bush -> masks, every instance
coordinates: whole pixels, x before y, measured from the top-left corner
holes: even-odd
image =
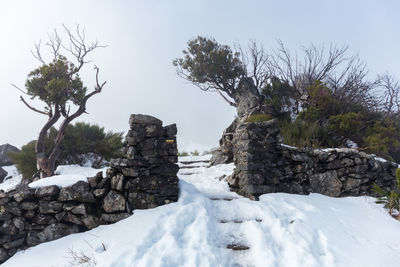
[[[191,155],[194,156],[198,156],[201,154],[197,151],[199,150],[195,150],[191,152]]]
[[[183,152],[178,152],[178,156],[181,157],[189,156],[189,153],[185,151],[181,151]]]
[[[9,152],[8,155],[19,171],[23,176],[25,178],[31,178],[37,171],[37,164],[36,160],[35,149],[36,141],[34,140],[23,146],[22,145],[21,151],[15,152]]]
[[[395,189],[389,192],[384,190],[381,188],[376,184],[373,185],[373,191],[379,196],[377,201],[375,202],[379,204],[384,204],[384,208],[388,209],[389,214],[393,216],[394,212],[397,213],[397,218],[399,217],[400,207],[400,169],[396,169],[396,185]]]
[[[95,124],[89,124],[82,122],[75,123],[77,124],[67,126],[64,139],[62,145],[62,153],[59,159],[60,163],[67,164],[82,164],[80,155],[83,155],[89,153],[93,153],[108,161],[112,158],[123,157],[122,146],[123,148],[122,139],[122,133],[105,132],[105,129]]]
[[[84,164],[87,159],[87,155],[90,155],[99,161],[95,163],[100,163],[104,160],[109,160],[113,157],[117,158],[123,156],[122,147],[122,133],[105,132],[104,127],[100,127],[97,125],[93,125],[81,122],[79,122],[73,125],[68,125],[66,129],[64,138],[61,145],[61,154],[56,164],[58,165],[63,164]],[[24,178],[31,178],[37,171],[37,167],[35,150],[36,140],[34,140],[23,146],[20,152],[12,152],[9,154],[11,159],[17,167],[17,168]],[[55,135],[59,132],[54,128],[51,128],[48,135],[45,140],[46,148],[50,148]],[[94,165],[94,167],[100,167],[98,166]]]
[[[245,119],[247,120],[244,121],[249,122],[259,122],[268,121],[272,119],[274,119],[272,118],[274,117],[269,114],[254,114],[256,115],[252,115]]]
[[[366,146],[369,152],[376,154],[387,159],[391,160],[400,161],[400,127],[399,122],[389,119],[382,120],[376,121],[374,125],[368,129],[364,139],[365,146]]]
[[[330,116],[329,121],[329,130],[335,133],[339,137],[343,137],[343,139],[350,139],[358,143],[362,140],[361,136],[360,131],[363,125],[363,117],[361,113],[349,112],[348,113]]]
[[[323,147],[332,147],[336,145],[335,141],[331,138],[327,129],[316,122],[308,122],[299,119],[293,122],[285,120],[279,122],[279,128],[284,140],[284,143],[291,146],[300,147],[316,148]]]

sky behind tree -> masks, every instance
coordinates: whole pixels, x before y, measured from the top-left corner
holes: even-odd
[[[83,68],[82,79],[90,91],[94,84],[93,63],[100,67],[100,79],[108,81],[102,93],[90,99],[87,107],[88,113],[76,120],[96,123],[114,131],[127,131],[129,114],[138,113],[153,115],[163,120],[165,124],[178,123],[178,138],[196,143],[200,149],[216,146],[223,130],[234,120],[235,110],[215,93],[205,92],[177,77],[171,60],[180,56],[188,40],[200,35],[212,37],[221,43],[231,45],[236,41],[244,45],[251,39],[255,39],[268,49],[276,47],[278,38],[293,52],[311,43],[328,46],[332,43],[339,45],[348,45],[350,54],[358,54],[368,65],[371,77],[386,71],[399,78],[400,46],[399,28],[400,22],[400,1],[375,1],[369,0],[339,1],[309,0],[264,1],[212,0],[197,1],[177,0],[164,1],[82,0],[59,1],[51,0],[22,1],[15,0],[0,2],[0,33],[2,39],[0,43],[0,121],[1,125],[0,144],[7,143],[20,146],[36,138],[47,117],[28,110],[19,99],[20,92],[12,87],[11,82],[23,88],[29,72],[40,65],[30,52],[34,47],[34,42],[46,40],[47,34],[56,29],[61,33],[63,24],[72,28],[79,24],[86,29],[87,40],[98,40],[109,47],[97,50],[89,57],[94,61]],[[36,107],[43,107],[40,102],[32,101]]]

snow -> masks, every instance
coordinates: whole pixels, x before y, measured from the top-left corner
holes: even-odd
[[[400,223],[388,215],[381,205],[377,205],[374,198],[366,197],[333,198],[317,194],[312,194],[307,196],[279,193],[263,195],[259,201],[252,201],[229,191],[229,187],[221,176],[231,174],[234,168],[233,164],[216,166],[208,168],[201,163],[191,163],[199,168],[181,169],[178,175],[180,179],[180,197],[178,202],[147,210],[135,210],[134,215],[113,225],[105,225],[84,233],[75,234],[19,252],[2,265],[6,267],[31,266],[75,266],[70,251],[84,254],[96,262],[98,266],[266,266],[276,267],[311,266],[341,266],[345,267],[360,266],[383,266],[394,267],[400,266],[400,239],[396,238],[400,233]],[[225,248],[229,244],[239,244],[249,246],[249,250],[235,251]],[[184,157],[179,160],[187,161],[204,160],[208,157]]]
[[[15,165],[11,166],[3,166],[2,168],[7,172],[7,176],[3,182],[4,183],[0,183],[0,190],[9,191],[15,189],[16,186],[20,183],[22,179],[22,175],[20,175]]]
[[[87,182],[87,178],[95,176],[99,171],[103,171],[104,176],[106,168],[102,169],[95,169],[90,167],[86,167],[77,165],[59,165],[55,172],[57,175],[44,178],[33,182],[28,185],[31,188],[38,188],[52,185],[56,185],[59,187],[66,187],[74,184],[79,181],[83,181]]]
[[[280,143],[281,146],[286,148],[293,149],[298,149],[296,147],[288,145],[282,143],[281,145]]]
[[[347,139],[346,142],[346,147],[351,148],[356,148],[354,149],[358,148],[357,142],[356,144],[354,141],[353,141],[349,139]]]
[[[374,159],[381,162],[386,162],[388,161],[380,157],[375,156]]]

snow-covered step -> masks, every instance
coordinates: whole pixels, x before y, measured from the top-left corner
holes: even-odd
[[[214,201],[222,200],[225,201],[232,201],[233,199],[237,199],[239,198],[225,197],[211,197],[210,199]]]
[[[239,219],[231,220],[225,220],[223,219],[218,221],[223,224],[226,223],[241,223],[250,221],[254,221],[259,223],[262,222],[262,219],[246,220]]]
[[[228,249],[230,249],[234,251],[238,251],[249,250],[250,248],[251,247],[241,244],[229,244],[225,247]]]
[[[180,169],[192,169],[201,167],[203,166],[180,166]]]
[[[207,160],[193,160],[189,161],[180,161],[179,163],[183,164],[184,165],[190,165],[200,163],[208,163],[211,161]]]

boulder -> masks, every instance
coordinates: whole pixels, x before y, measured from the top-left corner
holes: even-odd
[[[0,167],[0,182],[1,184],[4,180],[4,178],[6,178],[8,173],[3,169]]]
[[[8,152],[15,152],[20,151],[18,148],[13,146],[9,144],[5,144],[0,146],[0,166],[9,166],[14,164],[8,156]]]
[[[103,207],[104,211],[109,213],[121,211],[125,211],[126,200],[125,199],[122,195],[113,190],[111,190],[103,200]]]
[[[70,234],[79,232],[79,228],[77,226],[73,225],[68,225],[60,223],[55,223],[46,227],[43,231],[39,232],[29,232],[26,239],[26,242],[28,246],[32,246],[45,242],[57,239]]]
[[[88,203],[95,203],[96,201],[94,196],[91,192],[88,183],[87,183],[83,181],[80,181],[70,186],[62,188],[60,192],[58,200],[61,201],[74,201]]]
[[[134,125],[157,125],[161,126],[162,125],[162,121],[154,117],[149,115],[137,114],[132,114],[130,117],[129,121],[129,125],[132,127]]]

